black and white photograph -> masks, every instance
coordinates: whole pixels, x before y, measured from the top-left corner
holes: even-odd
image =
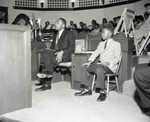
[[[0,0],[0,122],[150,122],[150,0]]]

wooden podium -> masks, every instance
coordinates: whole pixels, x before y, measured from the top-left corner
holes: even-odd
[[[120,34],[114,35],[113,39],[116,41],[117,41],[121,44],[122,54],[122,60],[119,72],[119,84],[120,90],[122,93],[123,87],[124,82],[132,78],[132,68],[133,64],[132,63],[133,47],[133,40],[126,37],[124,33],[122,32],[118,33]]]
[[[25,108],[31,107],[31,47],[30,40],[31,42],[30,35],[30,31],[29,27],[14,25],[8,25],[0,24],[0,74],[0,115],[6,113]]]

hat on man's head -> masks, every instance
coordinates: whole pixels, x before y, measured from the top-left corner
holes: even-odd
[[[102,30],[105,29],[110,30],[108,31],[112,32],[112,35],[114,33],[114,29],[111,25],[107,24],[105,24]]]

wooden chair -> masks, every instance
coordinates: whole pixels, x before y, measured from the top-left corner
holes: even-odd
[[[106,92],[108,98],[109,92],[109,84],[111,83],[116,84],[118,94],[120,92],[119,87],[118,76],[119,78],[119,71],[122,59],[118,62],[118,66],[116,72],[117,73],[111,74],[107,74],[105,75],[106,81],[105,79],[106,88]],[[92,85],[92,90],[94,90],[94,88],[96,81],[96,76],[94,73]],[[111,78],[116,78],[113,80],[111,80]]]
[[[58,67],[59,68],[61,68],[61,80],[64,81],[65,80],[64,76],[64,72],[68,70],[69,72],[70,70],[70,69],[72,66],[72,62],[63,62],[59,64]],[[75,52],[81,52],[85,51],[85,40],[83,39],[78,39],[76,40],[75,41]],[[40,65],[41,53],[42,53],[44,49],[42,50],[41,50],[38,52],[37,53],[38,57],[37,55],[38,61],[38,68]]]
[[[135,11],[131,10],[126,7],[125,8],[118,23],[116,28],[114,30],[114,35],[115,35],[120,32],[124,32],[126,36],[126,37],[130,37],[130,35],[132,35],[134,40],[135,50],[136,50],[136,54],[139,55],[138,43],[136,38],[135,33],[134,25],[133,21],[135,17],[135,13],[136,15]]]

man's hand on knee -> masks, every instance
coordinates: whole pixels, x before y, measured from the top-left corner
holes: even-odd
[[[54,54],[58,55],[56,56],[56,60],[57,62],[61,62],[62,60],[63,55],[63,51],[61,51]]]
[[[105,66],[105,67],[110,65],[110,63],[108,62],[101,62],[100,65]]]
[[[85,66],[85,64],[88,68],[91,64],[93,62],[91,61],[88,62],[83,64],[82,66]]]

